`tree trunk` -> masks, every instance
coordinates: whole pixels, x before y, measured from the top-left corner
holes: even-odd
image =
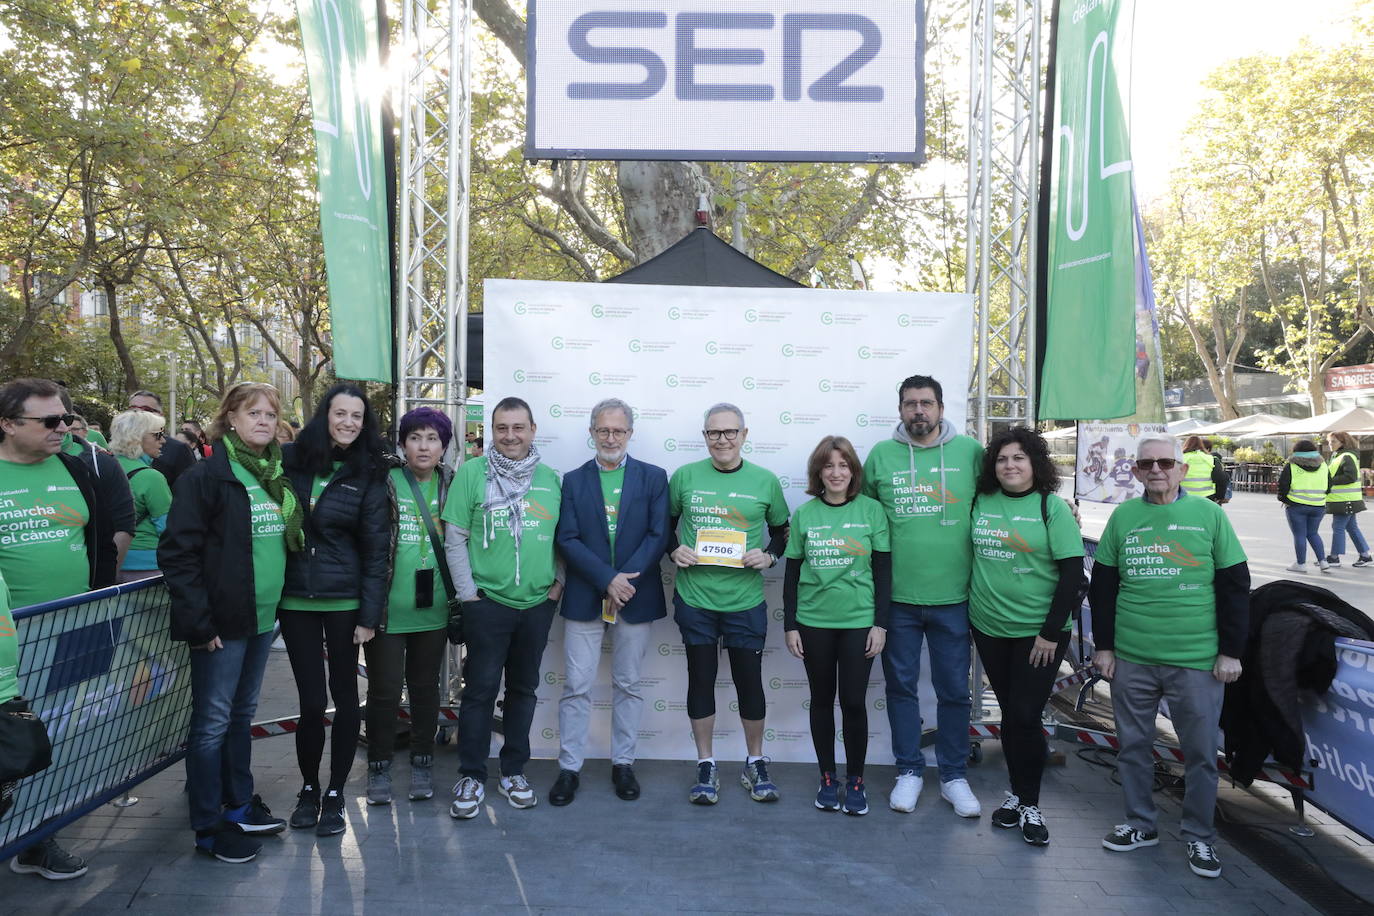
[[[630,235],[629,246],[634,252],[637,263],[643,263],[684,238],[695,226],[696,197],[702,178],[700,170],[693,163],[658,161],[622,161],[617,164],[617,184],[622,196],[626,224]]]
[[[109,336],[115,348],[123,371],[126,395],[142,389],[137,369],[133,361],[122,332],[122,326],[117,307],[117,285],[109,278],[102,278],[101,283],[107,297],[107,303],[109,323]]]

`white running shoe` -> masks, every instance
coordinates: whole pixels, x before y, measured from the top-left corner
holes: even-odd
[[[537,798],[532,788],[524,776],[517,774],[517,775],[501,777],[499,788],[500,794],[504,796],[512,807],[523,809],[536,807]]]
[[[981,806],[978,800],[974,795],[966,779],[956,779],[941,783],[941,796],[953,806],[956,814],[961,817],[974,818],[981,816]]]
[[[454,787],[455,799],[451,805],[450,816],[456,819],[469,819],[474,817],[478,814],[484,799],[484,787],[480,781],[472,777],[463,777]]]
[[[907,813],[914,811],[923,787],[923,777],[917,770],[904,770],[898,774],[894,788],[890,794],[889,806],[892,810]]]
[[[1286,567],[1286,571],[1302,574],[1307,574],[1308,570],[1305,563],[1298,563],[1296,562]]]

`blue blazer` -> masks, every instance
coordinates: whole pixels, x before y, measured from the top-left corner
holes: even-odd
[[[658,567],[669,541],[669,507],[667,474],[663,469],[628,456],[617,517],[616,552],[619,562],[613,567],[598,463],[593,459],[563,476],[560,516],[555,537],[568,572],[560,612],[569,620],[589,621],[599,618],[607,586],[618,572],[640,573],[632,582],[637,592],[619,614],[626,623],[642,623],[666,617],[665,595]]]

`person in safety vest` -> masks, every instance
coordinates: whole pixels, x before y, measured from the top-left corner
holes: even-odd
[[[1348,533],[1358,552],[1358,558],[1352,565],[1357,568],[1374,565],[1369,546],[1357,523],[1356,514],[1365,510],[1361,485],[1358,454],[1353,437],[1345,432],[1328,433],[1328,443],[1332,456],[1329,462],[1330,486],[1326,501],[1326,513],[1332,516],[1332,538],[1331,553],[1325,558],[1330,566],[1338,566],[1345,547],[1345,538]]]
[[[1287,567],[1288,572],[1307,574],[1306,553],[1308,543],[1313,547],[1315,561],[1324,574],[1332,571],[1327,560],[1319,529],[1321,521],[1324,517],[1327,494],[1330,487],[1329,471],[1313,440],[1300,440],[1279,475],[1277,497],[1284,504],[1288,523],[1294,538],[1295,562]]]
[[[1192,496],[1204,497],[1220,504],[1228,503],[1227,492],[1230,478],[1220,458],[1211,454],[1211,441],[1199,436],[1189,436],[1184,445],[1185,475],[1181,485],[1183,490]]]

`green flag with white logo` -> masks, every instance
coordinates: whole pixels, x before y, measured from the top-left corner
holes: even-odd
[[[326,262],[335,373],[340,378],[391,382],[392,292],[390,271],[388,201],[383,154],[381,95],[384,84],[380,63],[377,0],[298,0],[298,15],[308,75],[317,148],[321,224]]]
[[[1057,28],[1054,135],[1051,171],[1045,346],[1040,364],[1040,419],[1110,419],[1135,413],[1135,261],[1131,158],[1125,97],[1129,65],[1131,3],[1127,0],[1060,4]]]

